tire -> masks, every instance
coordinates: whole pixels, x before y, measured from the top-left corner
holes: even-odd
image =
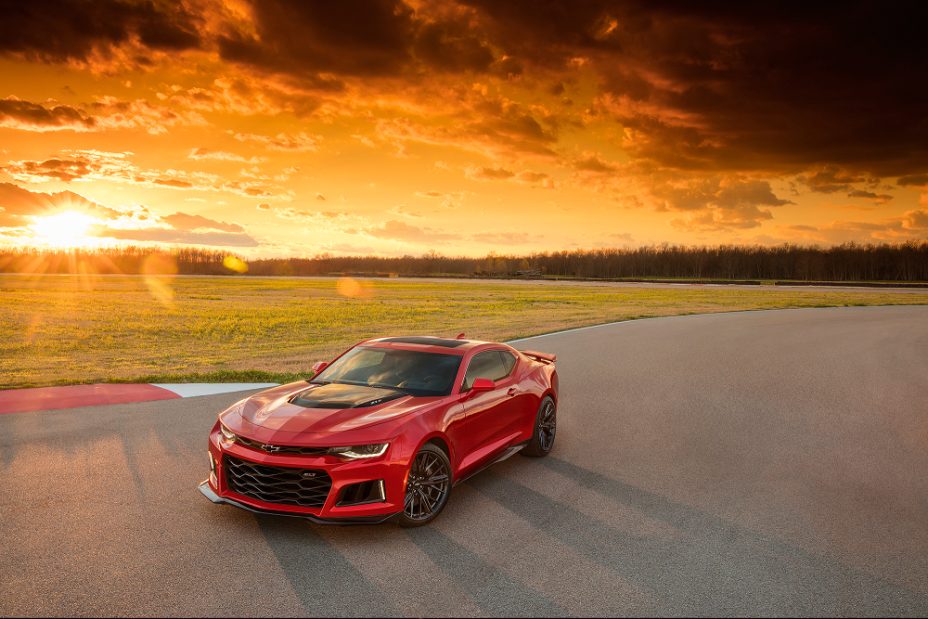
[[[541,401],[533,429],[532,438],[527,445],[520,453],[525,456],[532,457],[544,457],[548,455],[553,447],[556,434],[556,417],[557,409],[556,404],[551,396],[545,396]]]
[[[450,496],[452,483],[451,465],[446,453],[435,445],[430,443],[424,445],[412,460],[407,478],[407,486],[404,492],[404,511],[398,516],[398,524],[403,527],[417,527],[427,524],[436,518],[444,508]]]

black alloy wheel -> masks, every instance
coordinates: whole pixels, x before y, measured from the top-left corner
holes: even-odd
[[[451,488],[451,467],[447,456],[441,449],[432,444],[425,444],[412,461],[407,481],[404,502],[404,510],[400,518],[400,525],[408,527],[421,526],[433,520],[441,511],[447,502]]]
[[[557,423],[557,410],[556,403],[550,396],[546,396],[541,403],[536,418],[535,426],[532,438],[529,443],[520,453],[532,457],[544,457],[550,452],[554,445]]]

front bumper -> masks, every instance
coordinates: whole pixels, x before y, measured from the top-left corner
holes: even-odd
[[[342,518],[321,518],[308,513],[300,513],[260,508],[229,498],[220,497],[212,488],[208,479],[199,484],[198,489],[203,495],[213,503],[231,505],[255,513],[294,517],[308,520],[316,524],[337,525],[366,524],[380,524],[395,518],[399,514],[388,514],[384,516],[361,516]]]
[[[397,452],[393,443],[384,456],[368,460],[347,461],[331,456],[284,455],[271,453],[237,443],[231,443],[222,439],[218,431],[213,430],[209,438],[209,451],[212,467],[209,478],[199,485],[199,489],[211,502],[228,504],[257,513],[281,515],[304,518],[317,523],[338,524],[378,523],[389,520],[402,512],[406,476],[408,465],[400,459],[394,459]],[[324,471],[332,480],[324,504],[313,507],[266,501],[256,497],[237,493],[229,486],[227,476],[227,457],[257,465],[298,470]],[[383,501],[348,504],[338,504],[343,490],[358,483],[382,480]]]

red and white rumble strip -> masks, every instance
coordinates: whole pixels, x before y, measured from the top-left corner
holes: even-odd
[[[277,383],[189,383],[185,384],[97,384],[0,390],[0,414],[75,408],[79,407],[161,400],[253,390],[275,386]]]

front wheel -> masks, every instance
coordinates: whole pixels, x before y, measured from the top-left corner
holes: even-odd
[[[432,444],[425,444],[413,459],[407,479],[404,501],[404,510],[398,521],[402,527],[415,527],[424,525],[436,518],[445,506],[451,492],[451,466],[447,455],[439,448]]]
[[[520,453],[530,457],[543,457],[548,455],[553,447],[556,431],[556,415],[557,411],[556,404],[551,396],[545,396],[542,400],[537,415],[532,437],[529,443]]]

